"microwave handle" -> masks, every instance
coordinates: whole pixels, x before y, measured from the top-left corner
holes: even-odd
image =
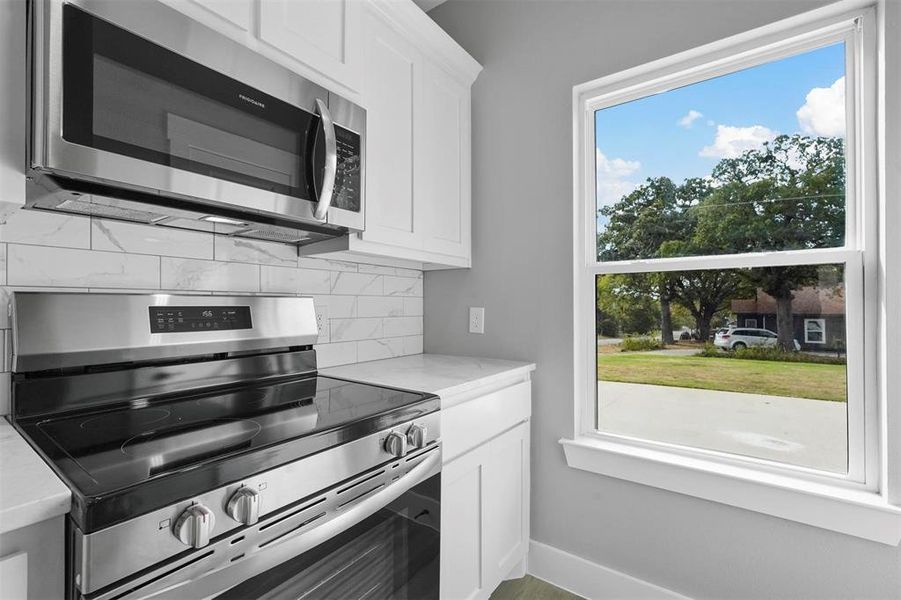
[[[322,220],[326,218],[331,202],[337,175],[337,149],[335,127],[333,121],[326,105],[321,99],[316,99],[316,112],[320,116],[325,138],[325,161],[322,188],[319,193],[314,214],[316,219]]]

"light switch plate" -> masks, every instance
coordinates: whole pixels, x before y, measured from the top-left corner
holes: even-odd
[[[484,307],[469,307],[469,333],[484,334],[484,327],[485,311]]]

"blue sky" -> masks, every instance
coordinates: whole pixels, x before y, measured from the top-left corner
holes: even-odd
[[[597,111],[596,126],[598,205],[612,203],[649,177],[668,176],[678,183],[688,177],[707,176],[720,158],[736,156],[745,150],[756,147],[777,134],[844,135],[844,47],[842,43],[829,46],[667,92]]]

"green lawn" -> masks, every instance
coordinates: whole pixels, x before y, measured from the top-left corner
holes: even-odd
[[[606,381],[647,384],[795,397],[846,402],[846,367],[842,365],[785,362],[687,356],[671,356],[638,352],[634,353],[598,353],[598,379]]]

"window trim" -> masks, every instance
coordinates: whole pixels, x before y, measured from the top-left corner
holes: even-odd
[[[876,119],[877,104],[876,79],[877,7],[884,28],[883,1],[844,1],[613,75],[573,87],[574,240],[574,424],[572,437],[561,439],[569,466],[725,503],[895,545],[901,540],[901,507],[887,502],[899,493],[886,487],[892,480],[885,476],[886,434],[880,425],[885,417],[886,393],[875,384],[884,368],[887,351],[877,316],[885,313],[885,288],[876,285],[887,276],[876,247],[879,216],[886,214],[884,197],[877,196],[877,162],[885,159],[878,154]],[[839,477],[809,469],[599,432],[594,427],[596,376],[594,372],[594,314],[593,276],[598,274],[823,263],[846,263],[846,286],[861,293],[849,293],[846,308],[846,330],[862,332],[862,337],[848,335],[848,355],[862,357],[859,369],[849,364],[849,386],[854,379],[866,402],[848,402],[849,437],[857,439],[856,459],[849,444],[849,477]],[[826,45],[838,41],[846,41],[846,98],[849,135],[846,139],[847,173],[846,243],[845,247],[735,255],[673,258],[598,263],[594,254],[594,110]],[[847,511],[853,509],[858,517],[848,522]]]
[[[757,320],[756,318],[752,319],[746,318],[744,320],[744,327],[747,328],[757,329]],[[749,323],[753,323],[754,324],[749,324]]]
[[[823,318],[804,318],[804,333],[805,343],[810,344],[826,344],[826,320]],[[819,333],[822,335],[822,339],[818,341],[809,339],[808,323],[815,322],[820,325],[820,329]]]

